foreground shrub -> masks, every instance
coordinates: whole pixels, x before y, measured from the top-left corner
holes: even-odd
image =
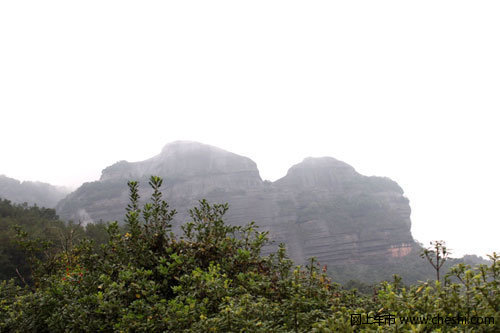
[[[373,296],[362,296],[353,291],[345,291],[328,278],[326,270],[313,259],[305,267],[295,266],[287,257],[285,247],[281,244],[277,252],[265,257],[261,255],[261,248],[269,242],[267,232],[260,232],[254,222],[244,226],[230,226],[223,221],[228,205],[210,204],[203,200],[190,213],[191,221],[182,226],[182,232],[178,237],[171,232],[174,212],[162,198],[160,177],[151,177],[150,184],[153,189],[152,200],[139,208],[138,183],[129,181],[130,203],[127,208],[125,229],[119,228],[116,222],[108,226],[109,241],[98,250],[90,240],[85,240],[48,260],[38,264],[51,268],[35,270],[37,284],[32,291],[28,286],[21,288],[10,282],[0,283],[0,331],[59,332],[333,332],[364,331],[389,329],[427,331],[436,328],[431,324],[396,323],[393,327],[381,327],[373,325],[351,326],[351,315],[388,313],[395,315],[439,314],[444,315],[459,312],[470,315],[493,316],[497,322],[481,329],[493,332],[498,328],[498,303],[499,260],[495,255],[492,267],[481,266],[476,272],[462,265],[453,271],[455,279],[447,278],[444,285],[438,282],[419,285],[406,289],[396,277],[395,282],[382,284]]]

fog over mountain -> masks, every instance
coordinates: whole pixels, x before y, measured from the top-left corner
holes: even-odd
[[[58,204],[57,211],[63,218],[85,222],[101,220],[115,220],[122,221],[128,200],[127,180],[138,180],[141,185],[141,195],[144,199],[151,193],[146,181],[152,174],[164,178],[164,192],[166,200],[179,212],[175,221],[174,229],[178,230],[179,225],[188,220],[188,209],[196,205],[197,201],[204,198],[214,203],[228,202],[230,206],[226,221],[232,224],[242,225],[253,220],[265,230],[269,231],[272,239],[277,243],[282,242],[286,244],[291,257],[299,263],[314,255],[322,263],[336,265],[354,263],[384,263],[409,255],[416,246],[411,234],[410,209],[409,202],[400,186],[388,178],[363,176],[348,164],[330,157],[308,158],[290,168],[286,176],[274,182],[262,181],[255,163],[251,159],[211,146],[195,142],[179,141],[166,145],[160,154],[140,162],[120,161],[104,169],[99,181],[85,183]]]
[[[164,144],[181,138],[209,143],[247,157],[258,163],[261,178],[274,181],[284,176],[289,167],[307,156],[331,156],[349,163],[365,176],[388,176],[402,186],[412,205],[412,235],[427,244],[434,239],[445,239],[455,255],[474,253],[485,255],[497,250],[500,215],[497,205],[497,190],[500,186],[500,168],[498,118],[500,107],[500,43],[491,42],[500,39],[500,2],[421,1],[417,2],[293,2],[287,1],[227,2],[157,2],[151,7],[120,1],[74,3],[29,1],[0,1],[0,40],[4,50],[0,54],[0,109],[2,113],[0,173],[19,180],[36,180],[75,188],[99,178],[102,169],[120,160],[142,161],[158,153]]]
[[[39,206],[50,208],[54,208],[58,202],[66,196],[71,191],[67,188],[58,186],[54,186],[46,183],[34,181],[21,181],[8,177],[4,175],[0,175],[0,198],[4,198],[16,203],[23,203],[25,202],[31,205],[35,204]]]
[[[229,203],[230,208],[225,221],[231,224],[240,225],[253,221],[264,230],[268,231],[273,243],[266,248],[266,252],[274,250],[279,243],[285,243],[291,258],[298,263],[304,263],[308,258],[315,257],[322,263],[330,266],[336,279],[343,281],[354,279],[371,282],[390,278],[393,273],[401,274],[409,281],[424,280],[433,274],[430,267],[418,257],[422,247],[411,234],[410,204],[401,187],[390,178],[361,175],[351,165],[331,157],[307,157],[301,162],[290,167],[285,176],[273,182],[262,179],[256,163],[249,158],[213,146],[191,141],[176,141],[164,146],[160,153],[143,161],[135,162],[119,161],[103,169],[99,180],[85,183],[70,194],[68,189],[39,182],[23,182],[0,175],[0,197],[19,203],[25,202],[47,207],[54,207],[61,218],[86,223],[100,221],[123,221],[128,200],[128,180],[137,180],[140,184],[141,202],[145,201],[152,192],[148,185],[149,177],[154,174],[162,177],[164,198],[178,213],[174,220],[174,232],[180,232],[180,225],[190,219],[188,211],[204,198],[213,203]],[[467,262],[483,262],[482,258],[475,256],[467,256],[461,259]]]

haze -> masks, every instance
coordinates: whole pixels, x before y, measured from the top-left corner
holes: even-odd
[[[500,160],[498,156],[500,96],[500,4],[496,1],[469,2],[461,1],[339,1],[184,1],[180,2],[84,1],[4,1],[0,3],[0,173],[21,180],[35,180],[72,187],[98,179],[103,168],[119,160],[139,161],[157,154],[166,143],[179,139],[201,141],[254,159],[264,179],[275,180],[285,175],[288,168],[308,156],[331,156],[353,165],[360,174],[391,177],[401,185],[412,206],[412,234],[425,245],[431,240],[445,239],[455,255],[470,253],[482,255],[499,250],[499,224],[498,197]]]

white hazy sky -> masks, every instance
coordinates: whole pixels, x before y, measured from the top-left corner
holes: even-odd
[[[288,168],[308,156],[333,156],[354,166],[361,174],[391,177],[403,187],[412,207],[412,231],[415,238],[425,244],[434,239],[445,239],[455,254],[474,253],[482,255],[500,250],[500,196],[499,119],[500,105],[500,1],[490,1],[142,1],[15,1],[0,1],[0,173],[22,180],[35,180],[76,187],[83,182],[97,180],[103,168],[119,160],[139,161],[157,154],[165,143],[180,139],[202,141],[254,159],[264,179],[275,180],[285,175]]]

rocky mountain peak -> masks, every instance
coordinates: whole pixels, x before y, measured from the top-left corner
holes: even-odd
[[[242,226],[253,219],[264,231],[268,231],[275,244],[286,243],[290,257],[299,263],[312,256],[326,264],[340,264],[384,262],[390,259],[408,256],[414,242],[410,231],[411,223],[409,202],[396,182],[384,177],[368,177],[360,174],[350,165],[331,157],[307,158],[290,168],[286,176],[274,182],[263,182],[255,163],[250,159],[216,147],[196,142],[176,141],[165,146],[158,155],[139,162],[118,162],[104,170],[100,181],[85,184],[58,204],[58,212],[64,219],[83,220],[121,220],[128,201],[127,180],[138,180],[143,184],[140,191],[141,198],[146,198],[151,194],[145,185],[150,175],[163,177],[164,198],[179,212],[174,222],[174,231],[178,233],[181,223],[189,219],[188,210],[204,198],[213,203],[227,203],[231,206],[227,216],[228,223]]]
[[[241,174],[246,173],[252,174],[259,182],[261,181],[256,163],[250,159],[213,146],[191,141],[176,141],[165,145],[160,154],[150,159],[142,162],[149,165],[160,175],[177,175],[188,176],[228,174],[237,173]]]
[[[262,183],[256,163],[250,159],[213,146],[191,141],[175,141],[164,146],[160,154],[144,161],[134,162],[120,161],[103,170],[100,181],[117,180],[145,179],[152,175],[157,175],[164,178],[171,185],[185,182],[196,183],[202,188],[218,186],[222,187],[237,188],[257,186]]]
[[[357,177],[363,177],[357,173],[353,167],[346,163],[331,157],[318,157],[320,158],[307,157],[302,162],[293,166],[288,170],[287,175],[276,182],[278,184],[282,185],[306,187],[330,187],[338,185]]]
[[[191,153],[210,152],[210,151],[223,154],[228,152],[220,148],[206,144],[194,141],[182,140],[179,140],[168,143],[162,148],[161,155],[183,155]]]

